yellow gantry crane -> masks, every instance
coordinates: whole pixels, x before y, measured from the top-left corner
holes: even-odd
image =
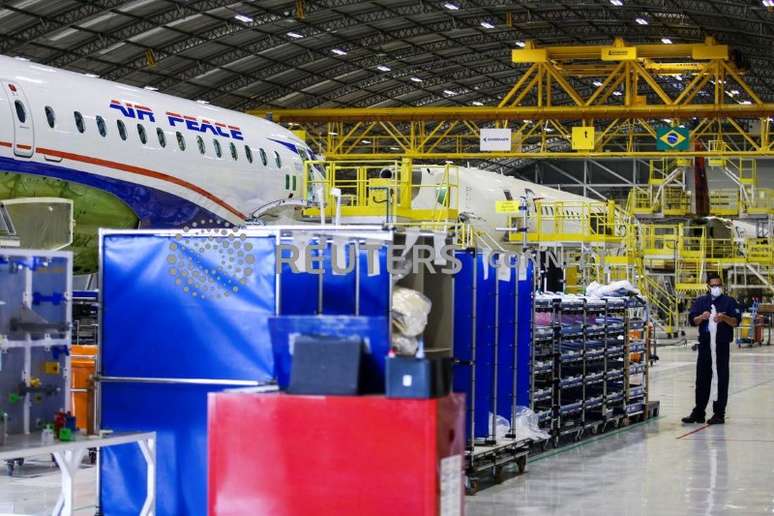
[[[638,45],[628,44],[619,38],[610,45],[541,47],[528,40],[524,48],[512,50],[512,62],[523,70],[514,85],[495,106],[277,109],[256,110],[251,113],[268,117],[277,122],[298,124],[316,150],[329,159],[393,159],[397,156],[430,160],[492,158],[646,157],[653,158],[704,156],[719,160],[735,157],[761,157],[774,155],[769,118],[774,116],[774,103],[763,102],[731,59],[728,47],[708,38],[703,43]],[[511,144],[507,150],[486,151],[481,148],[483,129],[510,129]]]

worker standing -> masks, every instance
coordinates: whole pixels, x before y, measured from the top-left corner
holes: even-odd
[[[725,420],[725,412],[728,394],[729,376],[729,355],[731,343],[733,339],[733,329],[739,322],[739,308],[735,299],[723,293],[722,279],[715,274],[708,277],[709,292],[695,299],[689,315],[691,325],[699,327],[699,339],[695,395],[695,407],[690,415],[681,420],[685,423],[704,423],[706,405],[713,395],[713,415],[706,423],[711,424],[723,424]]]

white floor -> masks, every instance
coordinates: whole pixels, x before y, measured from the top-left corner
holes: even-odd
[[[514,514],[609,515],[772,514],[774,509],[774,346],[732,351],[731,382],[726,426],[681,425],[680,419],[692,409],[695,353],[686,348],[659,350],[661,360],[652,373],[652,398],[661,400],[661,418],[625,430],[603,435],[577,445],[547,453],[529,464],[527,473],[485,490],[467,500],[466,509],[468,515],[480,516]],[[18,477],[0,476],[0,513],[45,514],[55,503],[58,487],[57,469],[44,458],[22,468]],[[93,514],[95,469],[91,467],[80,474],[76,507],[83,507],[79,514]]]
[[[652,371],[652,398],[661,400],[661,417],[627,430],[601,436],[589,442],[539,458],[528,465],[527,473],[468,498],[466,514],[476,516],[514,514],[623,515],[770,514],[774,512],[774,347],[733,350],[727,420],[725,426],[681,425],[680,418],[690,412],[694,400],[695,353],[686,348],[666,349],[659,352],[661,361]]]

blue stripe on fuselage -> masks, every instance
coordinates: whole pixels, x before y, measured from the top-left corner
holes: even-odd
[[[276,139],[270,138],[268,138],[269,140],[280,144],[290,149],[294,154],[298,154],[297,146],[295,144],[288,142]]]
[[[205,209],[191,202],[164,191],[138,184],[98,175],[58,165],[29,161],[23,161],[0,156],[0,171],[5,171],[51,177],[94,187],[114,195],[130,207],[140,219],[140,226],[147,228],[179,228],[197,222],[213,220],[213,224],[205,225],[223,225],[224,220]]]

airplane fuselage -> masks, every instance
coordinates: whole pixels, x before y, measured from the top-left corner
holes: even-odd
[[[272,201],[299,195],[304,157],[310,152],[306,144],[287,129],[263,119],[135,87],[110,82],[0,55],[0,170],[47,176],[92,186],[112,193],[133,209],[144,227],[179,227],[196,222],[241,224],[252,211]]]

